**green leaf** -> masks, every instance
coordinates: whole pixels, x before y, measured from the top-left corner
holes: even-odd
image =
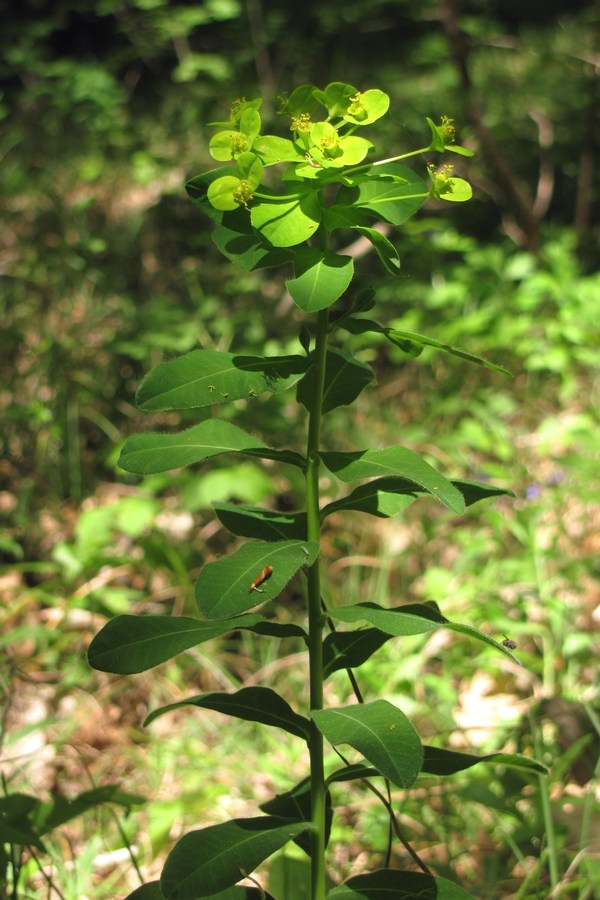
[[[297,251],[294,263],[295,278],[287,281],[286,286],[296,305],[306,312],[314,312],[329,307],[342,296],[350,284],[353,276],[353,261],[351,257],[304,246]]]
[[[463,146],[455,144],[450,145],[446,145],[445,150],[448,152],[452,152],[458,155],[465,157],[470,157],[474,156],[474,152],[471,150]]]
[[[343,117],[345,121],[357,124],[362,126],[370,124],[383,116],[388,111],[390,103],[390,99],[388,95],[379,89],[371,89],[364,92],[357,92]]]
[[[221,225],[214,229],[212,236],[212,240],[223,255],[236,265],[246,271],[250,271],[282,265],[293,260],[293,251],[282,248],[275,248],[254,232],[241,232]]]
[[[233,886],[229,888],[211,895],[209,900],[276,900],[271,893],[263,891],[262,888],[258,888],[247,886]]]
[[[383,518],[394,516],[412,504],[419,494],[423,493],[420,487],[413,482],[400,478],[380,478],[357,487],[348,495],[326,505],[321,512],[322,519],[336,512],[350,510],[356,510]]]
[[[234,885],[247,873],[252,872],[261,862],[302,832],[312,828],[311,823],[289,822],[282,824],[282,819],[266,816],[233,820],[186,834],[176,845],[167,858],[160,880],[160,885],[166,900],[196,900],[201,897],[207,897]]]
[[[435,604],[407,604],[390,609],[386,609],[374,603],[367,602],[328,610],[328,615],[334,619],[350,623],[366,622],[374,627],[393,635],[402,636],[426,633],[442,626],[475,639],[496,649],[508,656],[513,662],[520,664],[517,658],[501,643],[471,626],[449,621],[440,612]]]
[[[394,225],[401,225],[421,207],[429,195],[427,185],[410,168],[394,165],[373,167],[367,177],[355,186],[341,188],[336,199],[336,204],[356,207],[368,210]]]
[[[422,764],[423,750],[418,736],[411,723],[401,711],[385,700],[377,700],[370,703],[353,705],[341,708],[311,711],[311,715],[317,726],[332,745],[348,744],[358,751],[387,778],[394,784],[402,788],[407,788],[415,782]]]
[[[257,138],[254,142],[252,149],[259,157],[264,166],[268,166],[284,162],[300,162],[304,160],[304,155],[298,147],[290,140],[275,136],[266,135]]]
[[[128,810],[134,805],[142,804],[146,801],[143,797],[123,792],[119,784],[107,784],[100,787],[85,791],[74,797],[68,798],[61,794],[54,794],[51,800],[41,804],[35,814],[35,822],[41,834],[49,833],[58,827],[90,810],[107,803],[118,804]]]
[[[21,794],[12,794],[5,797],[0,798],[0,847],[4,844],[35,847],[42,852],[46,852],[46,848],[30,818],[42,805],[36,798]]]
[[[120,615],[109,621],[93,639],[88,650],[88,660],[92,668],[102,671],[121,674],[132,674],[142,672],[159,664],[196,645],[238,629],[249,629],[263,621],[259,615],[249,614],[235,617],[226,621],[208,622],[188,617]]]
[[[287,624],[265,619],[261,619],[255,624],[242,626],[242,629],[258,634],[281,639],[291,637],[300,638],[306,642],[308,636],[302,627],[292,624]]]
[[[464,202],[470,200],[473,194],[471,186],[467,181],[461,178],[453,177],[448,179],[449,191],[444,191],[440,193],[440,199],[452,202]]]
[[[256,507],[247,507],[224,503],[212,504],[220,521],[232,534],[243,537],[253,538],[264,541],[297,540],[303,540],[307,533],[307,518],[305,512],[289,513],[279,512]]]
[[[349,206],[339,203],[335,203],[325,207],[323,211],[323,223],[327,232],[331,233],[337,229],[341,229],[354,228],[358,226],[367,227],[370,217],[368,211],[357,207]]]
[[[289,97],[282,98],[281,113],[293,117],[298,116],[304,113],[312,114],[318,108],[318,101],[315,96],[315,93],[320,93],[319,89],[313,85],[308,84],[297,86]]]
[[[433,151],[442,152],[446,149],[446,142],[443,128],[441,126],[437,126],[429,117],[425,117],[431,131],[432,139],[428,149]]]
[[[310,143],[309,153],[312,160],[324,168],[340,168],[357,165],[362,162],[373,146],[367,139],[350,135],[340,135],[335,127],[330,122],[317,122],[312,126],[309,137]],[[295,170],[299,173],[302,166]]]
[[[127,896],[124,900],[165,900],[165,896],[162,892],[159,881],[154,881],[140,886]]]
[[[251,106],[244,109],[241,113],[239,120],[239,130],[241,134],[246,135],[249,139],[251,144],[259,134],[261,126],[261,118],[257,109]]]
[[[460,514],[464,513],[465,505],[461,493],[447,479],[442,476],[419,456],[406,448],[397,446],[393,446],[384,449],[349,452],[327,452],[320,454],[324,465],[341,480],[346,482],[379,476],[392,476],[405,478],[429,493],[454,512]]]
[[[536,760],[519,754],[497,752],[481,756],[477,756],[425,745],[424,750],[424,760],[421,770],[423,774],[450,775],[469,768],[480,763],[490,763],[523,769],[547,775],[548,769]]]
[[[364,288],[356,293],[353,297],[351,303],[351,313],[367,312],[375,306],[375,291],[371,288]]]
[[[208,198],[208,188],[216,180],[226,175],[237,179],[237,169],[232,166],[227,166],[208,171],[189,180],[185,185],[188,195],[192,201],[203,213],[216,222],[224,224],[235,229],[246,230],[242,225],[244,221],[249,223],[250,215],[246,209],[237,205],[232,211],[218,210],[213,207]]]
[[[343,352],[335,349],[327,350],[322,413],[325,414],[340,406],[351,404],[362,391],[374,378],[371,368]],[[297,389],[297,399],[308,411],[311,405],[315,367],[311,366],[304,377],[299,383]],[[315,358],[312,352],[309,357],[309,363]]]
[[[370,602],[362,603],[328,609],[327,613],[331,618],[348,623],[367,622],[374,627],[391,635],[404,636],[420,634],[435,630],[449,621],[434,607],[424,604],[407,604],[389,609]]]
[[[372,244],[381,262],[388,273],[395,276],[399,274],[401,265],[399,256],[396,249],[386,236],[376,229],[357,225],[352,225],[353,230],[357,231],[367,237]]]
[[[366,779],[374,777],[382,777],[380,772],[373,767],[367,766],[363,763],[357,763],[349,765],[337,770],[329,775],[325,780],[326,787],[329,787],[332,783]]]
[[[143,379],[136,394],[136,404],[146,411],[185,409],[250,398],[267,391],[274,393],[285,390],[297,382],[307,369],[308,363],[304,356],[296,355],[265,358],[207,350],[195,350],[181,357],[158,365]]]
[[[274,691],[265,687],[247,687],[233,693],[217,692],[197,695],[175,703],[164,706],[150,713],[144,722],[145,726],[164,714],[173,710],[188,706],[193,706],[217,711],[230,716],[271,726],[280,728],[295,736],[307,739],[310,733],[310,724],[308,720],[294,712],[287,702]]]
[[[182,432],[170,434],[153,432],[134,435],[125,442],[118,463],[124,470],[138,474],[148,474],[161,472],[202,461],[227,452],[237,452],[260,458],[276,459],[303,468],[304,458],[290,451],[276,451],[269,448],[261,441],[228,422],[215,419],[209,419]]]
[[[356,488],[348,495],[326,505],[321,512],[322,520],[336,511],[356,510],[383,518],[393,516],[407,508],[417,497],[427,492],[411,481],[401,478],[385,477],[371,481]],[[513,493],[509,490],[479,482],[452,480],[452,485],[462,494],[466,507],[484,499]]]
[[[286,185],[290,191],[298,190],[295,194],[279,195],[263,185],[260,198],[256,198],[252,205],[251,214],[251,223],[260,235],[276,247],[290,247],[302,243],[316,233],[322,213],[317,192],[310,190],[299,181],[290,181]]]
[[[511,375],[509,371],[503,367],[463,350],[441,342],[421,334],[382,326],[372,320],[364,319],[357,319],[349,316],[339,320],[339,326],[353,334],[362,334],[368,332],[383,334],[389,341],[402,350],[413,355],[419,355],[412,352],[412,348],[428,346],[461,358],[502,374]]]
[[[231,130],[226,130],[217,133],[211,139],[209,143],[209,152],[214,159],[221,162],[231,160],[243,152],[249,149],[250,144],[248,140],[237,131]]]
[[[334,632],[326,636],[323,645],[323,656],[324,676],[328,677],[331,673],[343,669],[357,668],[390,639],[391,636],[377,629],[372,628],[350,632]]]
[[[311,791],[310,778],[305,778],[290,791],[276,796],[270,800],[260,805],[260,810],[269,815],[285,819],[310,822],[312,817],[311,804]],[[325,847],[328,843],[333,813],[330,794],[327,790],[325,802],[326,830],[325,837]],[[310,835],[305,833],[298,836],[294,841],[310,856]]]
[[[221,211],[231,211],[236,209],[241,205],[240,192],[242,188],[242,180],[236,175],[224,175],[214,181],[208,186],[207,195],[207,199],[214,208]]]
[[[322,104],[327,109],[328,113],[331,118],[338,118],[344,116],[351,103],[351,99],[358,93],[356,88],[349,84],[340,82],[329,83],[324,90],[313,89],[312,96]]]
[[[469,506],[483,499],[487,499],[504,495],[515,496],[511,490],[499,487],[490,484],[475,481],[453,480],[452,482],[457,489],[461,492],[465,501],[465,505]]]
[[[274,542],[252,541],[243,545],[232,555],[207,564],[203,567],[197,579],[195,589],[197,605],[201,613],[211,619],[225,619],[272,599],[282,591],[292,577],[303,565],[312,564],[318,551],[318,544],[296,541]],[[260,587],[260,591],[250,589],[253,583],[268,565],[272,570],[272,574]]]
[[[462,146],[454,144],[455,135],[455,131],[452,120],[442,117],[441,125],[437,126],[429,117],[427,121],[432,134],[432,140],[428,149],[440,152],[449,151],[467,157],[471,157],[474,155],[472,151]]]
[[[429,900],[474,900],[473,896],[461,886],[442,877],[411,871],[381,869],[374,872],[351,877],[348,881],[327,893],[327,900],[376,900]]]

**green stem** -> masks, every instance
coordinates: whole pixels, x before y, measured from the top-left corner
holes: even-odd
[[[550,800],[548,780],[550,776],[538,775],[539,791],[541,809],[547,848],[549,874],[551,887],[555,889],[559,881],[558,868],[558,851],[552,809]],[[534,752],[537,759],[543,759],[543,741],[537,726],[530,717],[530,723]]]
[[[380,166],[399,161],[431,151],[431,146],[429,146],[405,153],[384,159],[378,160],[364,164],[354,166],[344,170],[344,175],[355,174],[368,170],[376,166]]]
[[[313,381],[313,391],[310,408],[307,449],[306,490],[308,529],[307,537],[309,541],[320,543],[319,452],[328,327],[328,310],[318,312],[315,349],[313,359],[314,370]],[[312,722],[309,744],[311,778],[311,799],[312,821],[316,829],[311,836],[311,900],[324,900],[326,893],[325,864],[325,798],[323,736]],[[320,563],[318,555],[315,563],[309,568],[307,583],[308,590],[310,710],[323,709],[323,617],[321,607]]]

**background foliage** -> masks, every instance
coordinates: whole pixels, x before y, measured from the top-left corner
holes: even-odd
[[[144,867],[179,833],[181,821],[217,820],[223,806],[242,808],[257,786],[245,784],[248,747],[271,757],[271,781],[280,788],[300,761],[242,725],[239,740],[219,731],[217,717],[181,718],[176,736],[166,718],[141,731],[146,706],[179,700],[192,682],[203,690],[250,683],[267,667],[280,691],[287,675],[273,658],[257,659],[247,636],[187,655],[190,663],[132,682],[98,677],[87,669],[82,650],[104,619],[118,612],[192,611],[192,578],[229,540],[207,511],[212,501],[274,502],[285,511],[294,487],[247,463],[195,477],[128,479],[115,466],[119,443],[141,422],[133,406],[134,389],[150,366],[198,346],[227,351],[298,352],[285,336],[301,324],[278,275],[234,271],[222,263],[206,224],[183,194],[184,179],[210,166],[203,122],[221,119],[249,80],[267,100],[264,116],[275,130],[277,97],[299,83],[341,80],[386,89],[396,112],[382,131],[390,153],[424,145],[423,117],[453,116],[462,142],[477,151],[468,168],[476,201],[450,210],[427,209],[400,235],[401,287],[383,298],[394,324],[458,344],[510,368],[513,381],[427,352],[413,361],[385,343],[363,354],[379,374],[377,402],[366,391],[351,425],[339,410],[328,417],[327,439],[341,450],[351,439],[377,447],[399,439],[464,477],[488,477],[520,486],[517,498],[470,511],[460,522],[424,509],[365,531],[349,514],[337,519],[328,550],[339,596],[376,592],[381,601],[444,599],[446,615],[465,611],[473,625],[517,639],[525,671],[490,668],[485,656],[452,641],[441,676],[438,638],[428,641],[411,714],[436,707],[432,733],[445,729],[456,746],[491,748],[485,722],[506,723],[506,749],[533,750],[553,768],[548,784],[528,794],[512,778],[482,773],[476,801],[499,812],[486,828],[461,800],[474,798],[455,775],[452,790],[438,796],[436,821],[420,822],[418,795],[406,798],[406,822],[442,872],[458,871],[480,896],[544,896],[545,872],[552,859],[566,882],[562,896],[585,896],[594,864],[591,774],[598,754],[592,657],[597,620],[600,499],[597,464],[598,412],[598,109],[597,4],[429,1],[416,5],[402,0],[284,5],[239,0],[28,3],[16,7],[0,35],[0,186],[4,213],[0,233],[2,413],[0,476],[4,672],[3,764],[7,792],[74,795],[119,775],[128,790],[153,798],[128,824]],[[109,810],[102,809],[52,839],[52,858],[64,896],[112,896],[136,878]],[[349,795],[348,818],[336,825],[341,875],[364,869],[384,842],[376,808],[353,806]],[[422,641],[414,638],[401,661],[378,654],[366,686],[373,695],[404,696],[419,664]],[[253,425],[274,441],[300,426],[284,394],[252,406]],[[356,814],[368,821],[372,847],[356,847],[352,837]],[[250,413],[241,402],[228,413],[242,428]],[[202,761],[191,773],[180,764],[202,746]],[[348,688],[340,677],[331,700],[343,702]],[[95,701],[99,695],[114,698],[108,716]],[[170,415],[152,419],[156,427],[180,424]],[[368,282],[379,272],[365,259]],[[289,594],[290,617],[299,599]]]

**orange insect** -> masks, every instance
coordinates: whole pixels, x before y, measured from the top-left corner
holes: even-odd
[[[273,571],[272,567],[267,565],[262,571],[258,577],[253,581],[248,591],[248,593],[255,591],[262,593],[263,591],[258,587],[271,577]]]

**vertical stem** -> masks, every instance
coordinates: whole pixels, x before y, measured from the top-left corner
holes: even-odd
[[[555,827],[549,793],[548,776],[539,774],[538,778],[540,802],[546,842],[550,882],[552,889],[556,888],[559,882],[558,867],[558,860]],[[543,739],[537,725],[530,716],[530,725],[534,751],[537,759],[543,759]]]
[[[308,529],[307,537],[310,542],[320,543],[319,450],[327,342],[328,310],[318,312],[316,339],[313,361],[314,367],[308,431],[306,485]],[[309,744],[311,778],[311,798],[312,820],[316,830],[311,836],[311,900],[324,900],[326,892],[325,868],[325,797],[323,747],[323,736],[312,722]],[[310,707],[317,710],[323,708],[323,666],[322,645],[323,617],[321,608],[320,561],[318,557],[308,571],[308,590]]]

